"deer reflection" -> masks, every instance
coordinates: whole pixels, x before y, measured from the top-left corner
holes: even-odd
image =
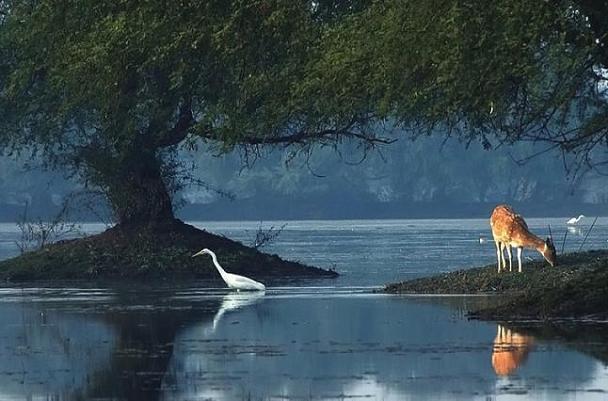
[[[499,324],[497,331],[497,335],[494,341],[492,356],[492,365],[496,374],[500,376],[507,376],[515,372],[517,368],[525,362],[532,348],[534,342],[534,338],[530,336],[520,334]]]

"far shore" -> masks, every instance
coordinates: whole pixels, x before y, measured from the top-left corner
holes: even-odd
[[[250,221],[254,222],[276,220],[291,220],[295,221],[306,220],[372,220],[443,219],[488,219],[497,202],[462,202],[442,201],[416,202],[406,201],[378,202],[355,200],[334,208],[335,199],[319,199],[315,198],[304,200],[294,206],[293,199],[288,197],[277,199],[239,199],[229,203],[221,202],[206,204],[187,204],[177,213],[180,219],[186,221]],[[560,204],[548,210],[545,203],[540,204],[531,202],[509,202],[515,209],[527,218],[561,218],[565,221],[575,215],[583,214],[589,218],[597,216],[606,217],[606,204],[599,203],[595,204],[577,202]],[[23,205],[0,204],[0,222],[9,223],[17,221],[23,213]],[[50,206],[46,204],[32,204],[28,214],[45,219],[52,217],[58,212],[59,206]],[[93,223],[100,216],[83,212],[71,214],[78,220]]]

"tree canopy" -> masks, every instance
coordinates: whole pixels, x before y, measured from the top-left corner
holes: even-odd
[[[85,179],[105,189],[121,221],[169,217],[171,202],[161,181],[164,166],[162,152],[183,142],[186,138],[213,141],[224,151],[238,145],[256,146],[266,144],[332,142],[349,136],[371,144],[377,140],[372,132],[362,130],[355,114],[341,115],[318,109],[313,96],[302,86],[312,63],[317,59],[323,26],[335,23],[336,18],[357,8],[354,2],[317,3],[284,1],[224,1],[196,2],[68,1],[60,3],[42,0],[33,2],[2,1],[0,96],[2,142],[14,149],[35,146],[51,161],[71,167]],[[139,213],[150,204],[156,204],[156,210]]]
[[[180,144],[195,148],[198,140],[213,142],[221,152],[241,145],[254,152],[261,145],[293,145],[309,150],[313,144],[332,145],[351,139],[369,147],[386,141],[378,127],[382,121],[413,135],[435,132],[480,141],[488,148],[497,141],[542,140],[585,158],[599,145],[605,152],[608,135],[606,20],[608,2],[586,1],[529,2],[522,0],[493,3],[455,0],[319,1],[264,0],[252,1],[161,1],[5,0],[0,1],[0,143],[8,149],[34,148],[52,162],[69,167],[86,181],[104,189],[121,222],[172,217],[171,200],[167,190],[167,155]]]
[[[608,142],[608,26],[608,1],[549,1],[531,2],[521,0],[502,2],[460,1],[410,1],[390,0],[374,2],[362,12],[345,19],[344,24],[327,32],[326,48],[322,53],[324,82],[338,82],[335,87],[329,87],[323,97],[332,101],[331,92],[347,91],[345,99],[358,99],[362,108],[370,104],[376,118],[394,118],[398,124],[415,132],[431,132],[439,127],[467,139],[479,140],[489,147],[498,140],[512,142],[521,140],[544,141],[553,147],[577,154],[585,163],[595,147],[605,154],[599,163],[606,162],[606,146]]]
[[[308,2],[275,1],[231,2],[130,2],[69,1],[58,4],[52,1],[20,2],[8,2],[2,37],[5,51],[3,104],[4,118],[34,138],[21,138],[38,142],[54,141],[60,136],[71,144],[96,141],[98,145],[113,147],[115,152],[132,146],[163,147],[179,144],[188,134],[220,142],[228,148],[237,144],[259,144],[301,141],[339,132],[347,135],[346,127],[353,127],[353,112],[343,115],[315,109],[315,101],[304,86],[312,65],[318,57],[324,15]]]

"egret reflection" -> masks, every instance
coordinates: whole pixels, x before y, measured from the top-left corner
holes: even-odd
[[[582,228],[579,226],[568,226],[567,229],[569,234],[578,236],[582,236],[583,234]]]
[[[265,294],[264,290],[254,292],[244,292],[230,293],[224,296],[219,309],[213,318],[212,329],[214,333],[223,316],[227,313],[238,310],[257,303],[261,301]]]

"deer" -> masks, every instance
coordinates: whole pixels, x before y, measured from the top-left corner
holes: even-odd
[[[522,273],[522,263],[521,258],[523,248],[536,249],[552,267],[557,266],[556,251],[553,241],[551,237],[543,240],[530,232],[526,222],[521,215],[517,214],[510,206],[504,204],[496,206],[491,215],[490,222],[492,233],[496,248],[498,263],[498,274],[504,269],[506,272],[506,263],[504,255],[504,250],[506,250],[509,258],[509,271],[512,271],[512,247],[517,248],[517,252],[519,272]]]

